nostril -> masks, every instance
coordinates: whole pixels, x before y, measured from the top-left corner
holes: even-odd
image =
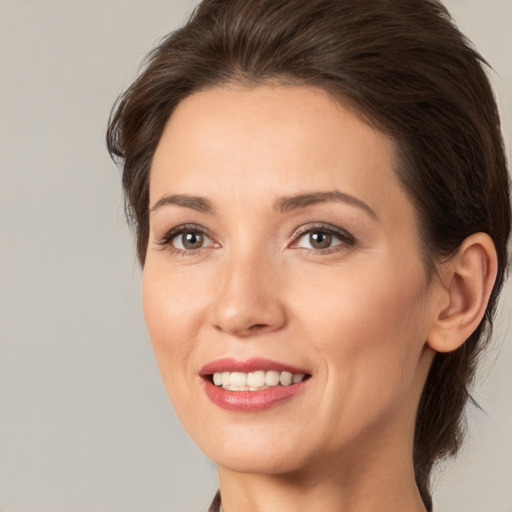
[[[265,324],[254,324],[249,327],[250,330],[254,331],[258,331],[266,328],[268,326]]]

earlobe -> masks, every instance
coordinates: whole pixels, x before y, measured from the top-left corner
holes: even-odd
[[[464,240],[456,253],[440,270],[441,279],[440,292],[443,297],[435,314],[427,342],[430,347],[439,352],[449,352],[458,349],[478,326],[485,313],[487,305],[497,275],[497,256],[494,244],[491,238],[486,233],[475,233]]]

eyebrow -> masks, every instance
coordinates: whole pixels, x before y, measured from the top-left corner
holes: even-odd
[[[378,217],[374,210],[364,202],[356,197],[338,190],[333,191],[304,193],[291,196],[281,197],[274,204],[273,209],[280,213],[285,213],[290,211],[304,208],[316,204],[330,202],[339,202],[357,207],[363,210],[377,221]],[[203,213],[214,214],[215,210],[211,202],[207,199],[202,197],[183,194],[164,195],[153,205],[150,211],[153,212],[167,205],[173,205],[192,209]]]
[[[378,220],[378,216],[372,208],[364,202],[356,197],[338,190],[333,191],[305,193],[281,198],[276,201],[274,208],[276,211],[284,213],[293,210],[304,208],[314,204],[329,202],[340,202],[357,207],[363,210],[376,220]]]
[[[174,194],[172,195],[166,195],[159,199],[151,208],[150,212],[153,212],[167,205],[174,205],[192,209],[204,213],[213,214],[215,211],[211,202],[205,198],[183,194]]]

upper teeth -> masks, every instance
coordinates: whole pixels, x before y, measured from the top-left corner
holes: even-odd
[[[276,386],[280,384],[284,386],[301,382],[304,378],[306,374],[293,374],[286,371],[280,372],[272,370],[270,371],[257,371],[248,373],[240,372],[215,372],[213,375],[213,381],[215,385],[231,391],[255,391],[265,389],[272,386]]]

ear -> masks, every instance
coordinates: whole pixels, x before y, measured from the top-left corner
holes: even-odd
[[[440,267],[439,299],[429,334],[427,344],[437,352],[449,352],[459,348],[474,331],[484,316],[490,295],[495,282],[497,271],[497,256],[494,244],[491,238],[486,233],[475,233],[463,241],[454,257]]]

